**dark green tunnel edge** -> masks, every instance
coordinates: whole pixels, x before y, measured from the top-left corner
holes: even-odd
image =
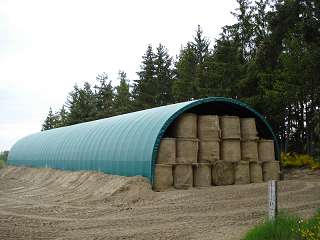
[[[269,132],[273,138],[274,142],[275,150],[275,157],[278,161],[280,158],[280,151],[277,139],[270,125],[267,121],[262,115],[246,104],[238,100],[229,98],[221,97],[210,97],[206,98],[192,101],[187,105],[183,107],[177,111],[169,118],[167,120],[159,132],[153,148],[152,157],[152,165],[151,174],[152,184],[154,181],[154,171],[159,147],[161,139],[164,135],[168,127],[183,113],[197,106],[205,103],[216,102],[220,102],[231,105],[236,105],[245,109],[251,113],[264,124],[266,128]]]

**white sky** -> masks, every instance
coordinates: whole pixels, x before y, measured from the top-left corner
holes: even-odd
[[[100,0],[0,0],[0,151],[8,149],[21,137],[39,131],[50,107],[57,111],[65,101],[68,93],[72,90],[75,83],[81,86],[85,80],[94,84],[96,75],[106,71],[115,86],[117,82],[117,74],[120,69],[127,72],[129,79],[134,79],[141,63],[141,57],[145,52],[148,44],[155,46],[162,42],[168,49],[172,57],[177,55],[182,45],[191,39],[199,23],[205,34],[213,42],[218,36],[223,25],[231,24],[234,20],[230,12],[236,8],[236,0],[226,0],[222,1],[214,0],[152,0],[120,0],[114,1]]]

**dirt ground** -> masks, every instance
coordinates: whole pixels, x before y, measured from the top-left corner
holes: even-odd
[[[19,168],[10,166],[0,170],[0,239],[8,240],[13,239],[103,239],[210,239],[239,240],[252,226],[263,221],[266,216],[267,202],[267,183],[214,187],[186,190],[174,190],[160,193],[152,191],[148,181],[141,177],[122,177],[90,172],[70,172],[48,169]],[[289,172],[285,176],[285,180],[280,182],[279,189],[279,208],[306,217],[312,215],[320,205],[320,173],[306,170]]]

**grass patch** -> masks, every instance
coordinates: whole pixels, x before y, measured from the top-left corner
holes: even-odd
[[[319,209],[316,215],[310,219],[306,221],[301,221],[301,223],[297,231],[299,233],[300,237],[301,240],[320,240],[320,209]]]
[[[299,223],[299,218],[283,213],[280,213],[276,219],[275,221],[267,221],[261,225],[257,226],[248,232],[244,239],[245,240],[294,240],[298,239],[298,233],[292,230],[294,229],[298,229]]]
[[[303,220],[295,216],[290,215],[285,213],[280,213],[274,221],[267,221],[264,223],[255,227],[247,233],[243,240],[320,240],[320,211],[318,210],[317,214],[313,217],[308,220]]]
[[[1,160],[0,158],[0,169],[4,167],[6,165],[4,160]]]

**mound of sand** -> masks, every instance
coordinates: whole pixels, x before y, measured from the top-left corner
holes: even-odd
[[[56,201],[60,202],[73,203],[77,205],[96,204],[107,202],[117,205],[136,204],[140,202],[152,199],[153,193],[151,185],[148,179],[140,176],[128,177],[114,175],[110,175],[98,172],[84,171],[77,171],[73,172],[47,168],[38,168],[20,167],[8,166],[0,171],[0,178],[17,179],[29,183],[42,189],[50,189],[60,193],[53,197],[57,197]]]

